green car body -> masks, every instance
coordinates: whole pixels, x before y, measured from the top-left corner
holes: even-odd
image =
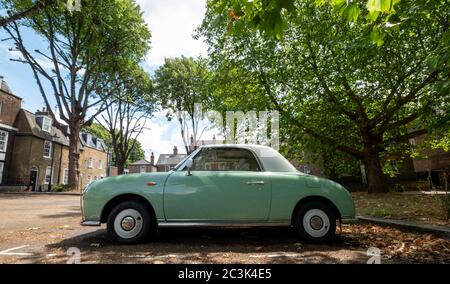
[[[169,172],[136,174],[124,175],[102,179],[91,183],[85,190],[82,197],[83,225],[99,225],[107,222],[111,210],[120,203],[132,199],[143,203],[148,209],[158,226],[214,225],[233,226],[269,226],[282,225],[289,226],[293,224],[296,210],[307,202],[316,201],[327,205],[333,213],[335,218],[344,221],[354,219],[355,215],[354,203],[349,192],[339,184],[329,180],[305,174],[298,171],[281,167],[281,171],[276,171],[277,163],[270,164],[275,158],[262,158],[258,156],[261,150],[266,151],[264,146],[234,145],[205,146],[192,154],[173,170]],[[188,171],[183,164],[205,148],[218,148],[222,149],[233,148],[245,149],[254,154],[261,167],[261,171]]]

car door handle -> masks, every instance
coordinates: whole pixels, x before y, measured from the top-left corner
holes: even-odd
[[[248,185],[263,185],[265,184],[264,181],[249,181],[245,183]]]

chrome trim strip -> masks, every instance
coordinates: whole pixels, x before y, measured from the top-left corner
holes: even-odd
[[[290,226],[290,222],[216,222],[186,221],[168,221],[170,222],[163,221],[159,221],[157,226],[164,227],[271,227]]]
[[[80,225],[85,226],[101,226],[101,222],[99,221],[84,221],[80,223],[82,224]]]

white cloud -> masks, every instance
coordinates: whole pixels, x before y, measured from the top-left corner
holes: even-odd
[[[151,49],[147,57],[147,63],[150,68],[154,68],[163,64],[165,57],[177,57],[182,55],[196,57],[207,54],[207,49],[206,45],[203,41],[193,39],[194,30],[200,25],[204,17],[206,1],[202,0],[137,0],[144,12],[144,17],[150,28],[152,35],[152,40]]]

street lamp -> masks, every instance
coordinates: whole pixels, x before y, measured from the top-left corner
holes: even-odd
[[[50,178],[48,187],[47,191],[50,192],[52,189],[53,171],[54,163],[55,145],[55,141],[56,143],[59,139],[59,138],[56,133],[52,136],[52,146],[51,150],[52,152],[51,167],[50,172]],[[62,156],[62,153],[61,154]]]

